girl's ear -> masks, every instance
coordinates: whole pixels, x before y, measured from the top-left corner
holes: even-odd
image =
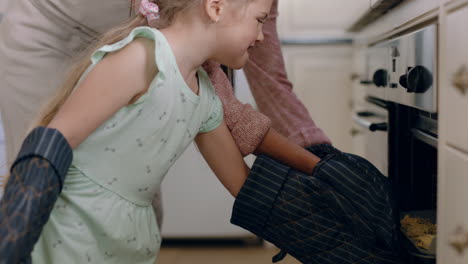
[[[212,23],[218,23],[220,19],[224,12],[226,8],[227,2],[226,0],[203,0],[204,9],[208,17]]]

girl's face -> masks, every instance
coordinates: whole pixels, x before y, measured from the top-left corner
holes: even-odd
[[[220,23],[220,28],[217,41],[220,52],[219,51],[216,60],[221,63],[231,68],[238,69],[243,67],[247,62],[249,57],[248,53],[248,49],[256,44],[256,42],[263,40],[263,25],[267,20],[273,0],[246,0],[244,4],[232,3],[228,6],[225,18]],[[230,0],[230,2],[241,1],[239,0]]]

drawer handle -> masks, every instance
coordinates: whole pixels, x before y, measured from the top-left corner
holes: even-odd
[[[453,81],[453,85],[463,94],[465,94],[467,89],[468,89],[468,72],[465,65],[464,65],[455,73]]]
[[[449,239],[449,243],[452,247],[452,248],[456,250],[458,254],[462,255],[467,248],[468,250],[468,235],[460,225],[455,231],[450,240]]]
[[[361,130],[353,128],[352,128],[350,132],[351,136],[354,137],[360,135],[362,133]]]

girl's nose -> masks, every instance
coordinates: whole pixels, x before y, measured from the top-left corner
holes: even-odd
[[[260,30],[258,35],[257,38],[257,42],[260,42],[264,40],[264,37],[263,30]]]

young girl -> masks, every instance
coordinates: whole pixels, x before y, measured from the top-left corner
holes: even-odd
[[[240,154],[220,117],[220,105],[204,71],[197,68],[207,59],[215,60],[234,68],[243,67],[248,56],[247,49],[263,38],[261,28],[271,4],[269,0],[159,0],[159,7],[143,1],[141,15],[134,19],[129,26],[117,29],[107,35],[92,55],[90,64],[88,57],[79,66],[75,77],[71,77],[65,85],[64,94],[59,96],[40,121],[41,126],[30,132],[12,168],[12,175],[6,189],[5,197],[0,203],[0,262],[13,263],[28,261],[29,252],[42,231],[32,255],[33,263],[154,263],[160,243],[160,237],[155,217],[150,206],[151,197],[165,173],[191,139],[195,139],[202,153],[221,181],[236,199],[232,221],[273,242],[294,256],[308,263],[323,261],[323,253],[349,259],[349,253],[356,251],[356,247],[364,246],[363,255],[356,256],[366,260],[376,254],[368,244],[353,243],[349,250],[342,250],[342,235],[347,235],[346,230],[337,230],[341,236],[324,237],[338,246],[332,251],[320,245],[321,252],[307,250],[317,244],[302,237],[321,230],[323,225],[314,219],[300,217],[310,222],[299,233],[296,225],[302,223],[291,217],[290,206],[315,218],[316,213],[309,207],[320,201],[329,220],[329,204],[334,205],[332,215],[347,216],[346,209],[355,210],[352,203],[347,207],[324,198],[344,197],[350,201],[356,200],[339,192],[342,187],[352,193],[343,177],[359,180],[361,175],[368,175],[350,159],[334,153],[318,165],[319,159],[314,155],[304,155],[304,149],[292,144],[270,129],[260,145],[261,151],[300,169],[307,174],[283,178],[283,173],[296,172],[279,164],[268,165],[262,157],[244,185],[248,169],[242,161]],[[336,194],[323,196],[323,185],[317,179],[336,185]],[[355,221],[350,237],[360,241],[363,222]],[[323,169],[325,165],[345,170],[334,173]],[[50,212],[48,206],[56,203],[46,226],[41,230]],[[373,222],[372,214],[364,209],[366,218]],[[146,26],[146,19],[160,31]],[[71,167],[71,150],[68,144],[75,148]],[[327,221],[332,231],[337,222]],[[349,222],[345,216],[338,221]],[[391,219],[384,224],[391,226]],[[305,196],[311,199],[303,203]],[[373,184],[377,190],[382,186]],[[324,244],[320,236],[317,241]],[[62,189],[59,199],[55,198]],[[308,174],[314,171],[315,177]],[[364,200],[373,201],[373,197]]]
[[[32,263],[155,263],[161,240],[151,202],[154,193],[169,168],[193,139],[210,166],[231,194],[236,196],[248,173],[248,169],[226,126],[222,120],[222,106],[206,74],[200,67],[206,60],[214,60],[233,68],[241,68],[248,60],[248,49],[263,39],[262,24],[268,15],[272,0],[159,0],[157,5],[143,0],[139,15],[128,24],[105,35],[97,50],[92,53],[91,63],[87,57],[78,67],[79,78],[70,78],[65,84],[64,96],[58,96],[39,124],[59,130],[73,149],[73,164],[68,171],[63,189],[32,253]]]

